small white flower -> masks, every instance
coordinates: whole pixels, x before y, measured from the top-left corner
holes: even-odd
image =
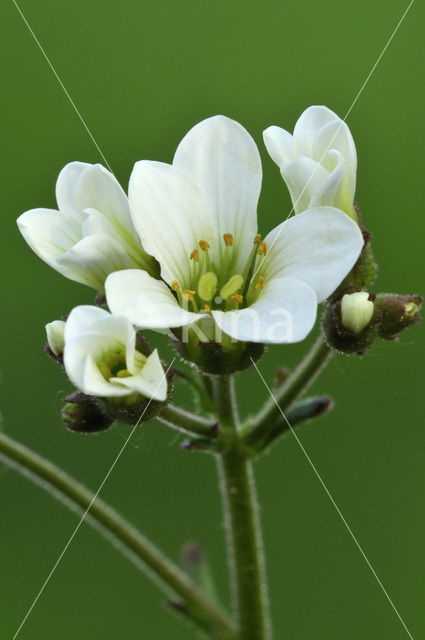
[[[369,293],[364,291],[360,292],[355,292],[351,294],[346,294],[342,297],[341,304],[341,322],[343,327],[354,333],[359,333],[368,325],[372,318],[374,311],[374,303],[369,300]]]
[[[156,349],[148,358],[136,350],[136,336],[134,328],[127,319],[109,314],[107,311],[93,306],[78,306],[72,310],[65,324],[64,366],[68,376],[75,386],[86,394],[108,398],[130,396],[137,394],[163,402],[167,395],[167,383],[163,368]]]
[[[63,353],[65,341],[64,337],[65,321],[57,320],[45,325],[48,344],[51,350],[54,354],[58,356]]]
[[[38,256],[66,277],[92,287],[101,292],[104,288],[104,282],[108,274],[116,270],[134,267],[152,270],[152,259],[143,249],[131,220],[127,198],[124,192],[112,174],[99,164],[92,165],[80,162],[73,162],[66,165],[59,174],[56,185],[56,197],[59,211],[50,209],[38,208],[26,212],[19,217],[17,222],[20,230],[26,241]]]
[[[356,182],[357,158],[355,145],[350,131],[345,122],[325,106],[311,106],[302,113],[295,126],[293,135],[280,127],[272,126],[264,131],[264,142],[271,157],[278,166],[290,192],[295,213],[299,213],[309,208],[324,205],[334,206],[344,211],[356,220],[357,216],[353,205]]]
[[[220,330],[236,340],[254,342],[295,342],[303,339],[313,327],[318,302],[329,296],[352,268],[362,248],[363,239],[357,225],[342,212],[331,207],[318,207],[284,222],[261,241],[257,233],[257,208],[262,176],[260,159],[257,147],[247,131],[238,123],[221,115],[200,122],[187,134],[178,147],[172,165],[146,161],[136,163],[130,180],[129,197],[134,223],[145,247],[160,263],[162,280],[156,280],[144,271],[131,269],[110,274],[105,285],[108,304],[113,313],[125,316],[136,326],[159,330],[181,327],[200,322],[207,339],[219,341]]]

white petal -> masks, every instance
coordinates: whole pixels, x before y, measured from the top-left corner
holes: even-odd
[[[263,133],[264,142],[268,152],[274,162],[280,167],[285,163],[293,159],[294,150],[293,147],[293,136],[288,132],[282,128],[275,126],[269,126]]]
[[[78,336],[91,331],[97,322],[102,319],[110,316],[110,314],[105,310],[92,305],[81,305],[74,308],[69,315],[66,321],[64,335],[66,343]]]
[[[303,282],[292,278],[276,278],[269,281],[261,292],[257,301],[246,309],[225,312],[221,311],[211,311],[218,326],[227,334],[236,339],[241,341],[267,343],[293,343],[304,339],[314,326],[317,307],[317,298],[313,289]]]
[[[48,264],[67,277],[69,271],[65,265],[59,265],[56,260],[59,257],[81,239],[81,232],[76,225],[62,214],[57,211],[49,209],[39,208],[25,212],[18,218],[17,222],[19,229],[27,243],[38,256]]]
[[[132,391],[136,391],[148,398],[160,401],[164,401],[167,396],[167,379],[156,349],[148,358],[143,368],[139,374],[125,378],[111,378],[109,382],[120,385],[123,385]]]
[[[71,162],[66,165],[59,174],[56,184],[56,198],[58,205],[60,211],[81,222],[85,219],[83,212],[84,207],[80,208],[75,201],[75,194],[79,180],[83,173],[93,165],[81,162]]]
[[[141,328],[154,329],[164,329],[183,326],[202,318],[205,314],[197,314],[187,311],[180,307],[174,296],[164,282],[156,280],[144,271],[131,269],[111,274],[106,280],[105,288],[108,305],[112,313],[126,317],[133,324]]]
[[[322,163],[326,168],[330,168],[326,164],[328,156],[328,151],[334,149],[342,155],[345,186],[348,192],[347,196],[350,206],[353,204],[356,182],[357,160],[356,150],[353,138],[347,124],[342,120],[338,118],[322,127],[318,133],[313,143],[312,153],[315,160]],[[330,163],[333,164],[332,158]]]
[[[294,131],[294,138],[295,152],[300,155],[305,155],[312,156],[313,146],[313,142],[320,129],[325,125],[335,120],[341,121],[335,113],[325,106],[311,106],[302,113],[295,126]]]
[[[347,200],[347,194],[344,188],[344,165],[341,153],[335,150],[327,151],[329,172],[324,180],[312,194],[310,201],[309,208],[321,206],[331,206],[345,211],[348,204],[349,211],[353,201]]]
[[[86,356],[84,374],[82,385],[78,387],[86,394],[104,397],[123,397],[131,394],[131,390],[124,386],[117,385],[105,380],[91,355]]]
[[[312,199],[315,193],[327,179],[329,175],[328,171],[323,167],[312,159],[305,157],[300,157],[281,166],[281,173],[286,183],[290,193],[295,213],[300,213],[309,208]]]
[[[262,175],[261,161],[257,147],[251,136],[239,123],[224,116],[215,116],[202,121],[191,129],[180,143],[174,157],[173,164],[192,178],[205,195],[216,239],[216,243],[210,248],[213,255],[217,252],[217,243],[220,252],[226,248],[221,237],[227,232],[234,236],[234,271],[240,272],[245,264],[251,250],[254,237],[257,231],[257,205],[261,187]]]
[[[57,320],[45,325],[48,344],[50,348],[55,355],[60,355],[63,353],[65,341],[64,340],[64,336],[65,322],[61,320]]]
[[[266,282],[276,277],[292,277],[303,281],[314,289],[320,302],[327,298],[336,288],[353,267],[363,247],[363,237],[356,223],[340,210],[332,207],[319,207],[304,212],[286,221],[277,227],[264,238],[269,250],[257,272],[265,277]]]
[[[56,260],[60,266],[66,267],[68,277],[79,282],[91,286],[99,291],[103,291],[104,287],[104,283],[109,273],[134,266],[134,264],[122,245],[111,236],[98,234],[87,236],[81,240]]]
[[[176,167],[158,162],[142,161],[135,164],[130,180],[129,197],[134,223],[146,251],[157,259],[161,266],[161,276],[169,283],[176,279],[182,288],[188,288],[191,265],[189,258],[191,251],[198,247],[201,239],[211,243],[213,239],[209,213],[202,193],[189,177]]]

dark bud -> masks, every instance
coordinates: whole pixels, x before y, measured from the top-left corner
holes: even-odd
[[[292,427],[299,423],[327,413],[333,408],[333,400],[328,396],[317,396],[302,400],[288,410],[286,416]]]
[[[179,355],[187,361],[196,365],[198,369],[204,373],[215,375],[229,375],[252,367],[252,361],[256,361],[264,354],[264,345],[257,343],[233,341],[230,345],[225,347],[220,343],[212,341],[205,342],[201,341],[196,342],[189,340],[187,343],[179,339],[174,344]]]
[[[63,422],[69,431],[84,433],[96,433],[108,429],[114,420],[100,411],[93,398],[77,391],[64,398],[66,403],[62,409],[61,413]]]
[[[376,296],[375,305],[380,317],[379,336],[384,339],[389,340],[397,340],[400,333],[406,329],[419,323],[422,319],[419,314],[423,301],[423,297],[416,295],[408,295],[381,293]]]

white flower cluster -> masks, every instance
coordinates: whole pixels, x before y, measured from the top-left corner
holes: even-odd
[[[204,340],[268,343],[296,342],[305,338],[315,323],[317,305],[333,292],[352,269],[364,245],[353,204],[356,174],[356,151],[348,126],[326,107],[314,106],[306,110],[297,122],[293,135],[275,126],[263,132],[267,150],[280,169],[292,197],[295,216],[285,220],[262,239],[257,227],[257,207],[263,174],[257,146],[246,130],[238,123],[223,116],[211,117],[192,128],[178,146],[172,164],[149,161],[137,162],[131,175],[128,199],[114,177],[102,166],[73,162],[61,170],[56,187],[58,210],[36,209],[26,212],[17,221],[25,240],[40,257],[64,275],[105,293],[111,314],[92,307],[75,308],[65,325],[64,363],[69,376],[78,387],[89,394],[116,396],[137,392],[148,396],[165,398],[166,389],[152,390],[162,368],[156,352],[143,363],[135,347],[135,328],[185,332],[192,326]],[[49,326],[48,333],[56,345],[58,326]]]

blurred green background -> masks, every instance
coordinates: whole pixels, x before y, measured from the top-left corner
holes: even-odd
[[[273,123],[291,129],[302,110],[312,104],[325,104],[344,116],[408,4],[402,0],[240,1],[165,0],[158,2],[95,0],[22,0],[21,8],[121,183],[126,186],[134,161],[145,158],[169,161],[179,140],[192,125],[211,114],[223,113],[240,121],[257,140],[264,162],[264,187],[260,203],[261,231],[267,231],[288,214],[291,205],[279,173],[262,146],[261,130]],[[129,432],[123,427],[92,438],[67,433],[60,423],[61,399],[70,388],[60,370],[43,354],[44,324],[69,311],[74,305],[93,301],[92,291],[63,278],[34,256],[18,233],[14,220],[23,211],[38,206],[55,207],[54,186],[58,172],[69,160],[103,161],[11,1],[2,4],[1,38],[3,183],[1,271],[3,275],[0,403],[8,432],[96,489]],[[398,344],[379,343],[362,359],[338,357],[315,385],[315,391],[332,393],[337,403],[332,414],[300,430],[302,441],[415,639],[425,637],[425,519],[424,330],[421,326],[404,335]],[[256,464],[264,527],[273,616],[278,640],[403,640],[407,635],[293,438],[287,438]],[[416,1],[347,119],[360,155],[357,196],[381,266],[377,290],[424,293],[423,130],[424,87],[419,63],[423,56],[423,5]],[[162,594],[96,532],[82,526],[18,637],[23,640],[128,639],[191,640],[196,634],[164,609]],[[222,521],[213,459],[181,451],[174,434],[155,422],[137,432],[101,493],[176,559],[182,542],[195,539],[205,547],[220,588],[227,597]],[[13,471],[0,467],[1,550],[0,595],[0,638],[11,638],[78,521],[75,515]],[[308,344],[271,349],[259,365],[269,381],[277,364],[294,365]],[[243,411],[254,409],[268,394],[254,371],[238,380]],[[188,406],[184,389],[177,396]]]

